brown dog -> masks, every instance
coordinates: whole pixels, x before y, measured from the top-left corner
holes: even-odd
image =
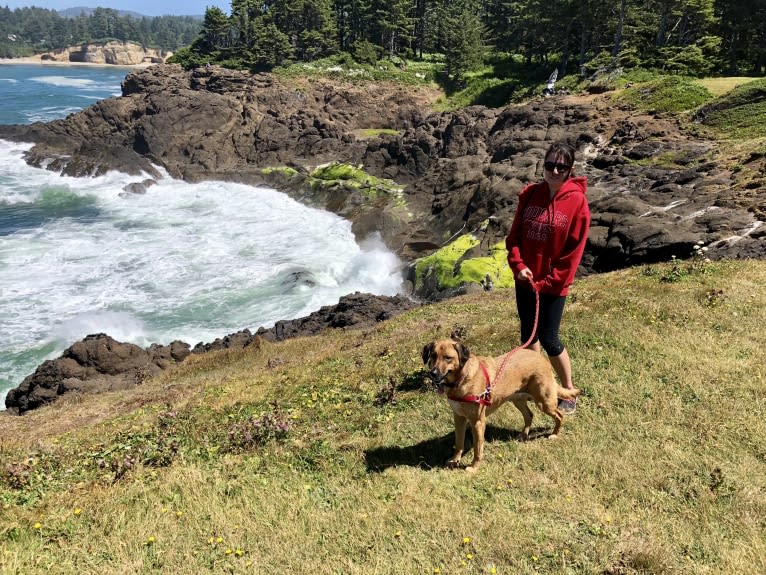
[[[441,391],[445,391],[454,414],[455,432],[455,452],[447,462],[450,467],[458,466],[464,450],[466,426],[470,422],[473,439],[473,460],[467,471],[474,471],[483,458],[484,438],[487,417],[509,399],[518,408],[524,419],[523,439],[527,439],[530,432],[533,415],[527,404],[529,400],[533,400],[540,410],[552,417],[555,423],[551,438],[558,436],[563,420],[563,415],[557,407],[558,399],[573,399],[580,394],[580,390],[563,388],[555,381],[550,363],[538,352],[528,349],[519,349],[512,351],[497,379],[496,375],[507,356],[493,357],[472,356],[466,346],[449,338],[428,343],[422,350],[423,360],[430,370],[430,375]]]

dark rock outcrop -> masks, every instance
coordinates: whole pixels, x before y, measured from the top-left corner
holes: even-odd
[[[224,349],[235,349],[258,345],[264,341],[281,341],[289,338],[316,335],[327,329],[338,328],[352,328],[369,327],[380,321],[384,321],[402,312],[421,305],[411,299],[403,296],[379,296],[358,292],[341,297],[337,305],[325,306],[307,316],[291,320],[280,320],[271,328],[259,328],[254,335],[248,328],[208,343],[199,343],[192,349],[192,353],[201,353]]]
[[[66,349],[61,357],[43,363],[17,387],[8,392],[5,403],[10,412],[20,414],[53,401],[61,395],[70,392],[93,393],[125,389],[141,384],[146,377],[152,376],[181,362],[191,353],[197,354],[226,349],[240,349],[267,341],[279,341],[294,337],[315,335],[326,329],[370,326],[420,304],[402,296],[393,297],[354,293],[341,298],[338,304],[324,307],[304,318],[279,322],[271,329],[259,328],[255,334],[246,329],[208,343],[199,343],[190,352],[190,345],[176,340],[167,346],[151,345],[147,350],[132,344],[119,342],[105,334],[90,335]]]
[[[29,163],[78,177],[115,170],[158,178],[157,164],[175,177],[192,181],[216,179],[272,185],[303,202],[332,211],[352,221],[354,231],[360,238],[374,231],[407,262],[420,256],[461,230],[474,231],[489,219],[491,225],[485,228],[486,246],[500,241],[507,232],[521,185],[539,178],[544,150],[552,140],[566,139],[577,145],[580,155],[577,171],[588,176],[593,226],[582,269],[597,272],[688,255],[697,241],[710,245],[709,257],[766,256],[762,219],[766,211],[765,196],[738,187],[734,174],[716,162],[715,143],[684,136],[673,121],[633,114],[601,100],[558,96],[497,110],[476,106],[453,112],[431,113],[427,107],[428,93],[381,84],[353,85],[312,79],[286,84],[270,75],[227,70],[215,66],[186,71],[175,65],[159,65],[129,74],[122,83],[123,97],[104,100],[63,120],[29,126],[0,126],[0,137],[35,142],[26,159]],[[307,172],[320,164],[335,160],[361,165],[374,176],[392,179],[405,186],[401,196],[374,195],[352,188],[324,189],[307,186]],[[365,129],[397,129],[398,135],[363,136]],[[293,167],[290,177],[280,170],[263,170],[275,167]],[[143,186],[131,186],[129,191],[141,193]]]
[[[132,344],[119,342],[105,334],[90,335],[66,349],[60,358],[43,362],[32,375],[28,376],[18,387],[9,391],[5,399],[6,409],[20,414],[55,400],[60,395],[71,392],[89,393],[125,389],[141,384],[144,379],[172,366],[181,361],[190,353],[188,344],[176,341],[166,346],[153,345],[146,349]]]
[[[354,233],[361,238],[374,231],[407,262],[428,253],[460,233],[482,229],[482,242],[473,255],[479,256],[507,235],[522,185],[540,178],[543,153],[552,140],[565,139],[578,146],[577,172],[588,176],[592,226],[582,266],[583,272],[604,272],[627,266],[690,256],[697,241],[709,245],[709,258],[766,257],[766,195],[738,183],[735,174],[718,162],[715,142],[686,137],[672,120],[633,114],[604,100],[558,96],[497,110],[476,106],[453,112],[432,113],[427,92],[382,84],[352,85],[312,79],[282,82],[270,75],[231,71],[214,66],[187,71],[173,65],[159,65],[129,74],[122,83],[122,97],[104,100],[81,112],[50,123],[27,126],[0,126],[0,138],[35,143],[25,156],[28,163],[73,176],[89,176],[116,169],[137,177],[136,183],[126,185],[125,193],[144,193],[163,168],[172,176],[190,181],[213,179],[271,185],[310,205],[328,209],[352,221]],[[84,390],[99,381],[102,389],[131,383],[141,366],[160,366],[130,347],[119,348],[123,371],[116,372],[77,361],[73,345],[61,359],[46,363],[9,394],[10,406],[24,412],[70,389]],[[356,294],[309,317],[277,323],[276,327],[253,334],[246,330],[194,348],[194,352],[250,345],[257,341],[312,334],[325,328],[363,325],[395,312],[370,299],[366,308],[355,304]],[[399,196],[336,184],[330,187],[309,186],[311,169],[332,160],[362,165],[373,176],[391,179],[405,187]],[[397,135],[373,132],[382,128],[397,130]],[[411,305],[402,299],[393,310]]]

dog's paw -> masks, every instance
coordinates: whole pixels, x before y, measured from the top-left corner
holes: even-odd
[[[478,464],[471,464],[465,468],[465,472],[469,474],[473,474],[477,472],[479,467]]]
[[[460,460],[455,458],[450,458],[452,459],[447,460],[446,465],[449,468],[456,468],[460,467]]]

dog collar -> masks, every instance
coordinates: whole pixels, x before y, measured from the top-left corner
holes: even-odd
[[[468,395],[461,397],[449,398],[449,400],[467,403],[477,403],[481,405],[491,405],[491,383],[488,371],[484,364],[480,363],[480,366],[484,375],[486,383],[485,391],[479,395]]]

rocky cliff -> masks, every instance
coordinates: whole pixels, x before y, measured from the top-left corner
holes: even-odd
[[[40,55],[41,62],[84,63],[126,66],[133,66],[143,64],[151,64],[162,63],[173,53],[168,53],[152,48],[147,48],[135,42],[126,42],[113,41],[105,43],[96,43],[70,47],[45,53]]]
[[[108,99],[63,120],[29,126],[0,126],[0,137],[36,142],[26,161],[68,175],[87,176],[115,168],[134,175],[141,186],[147,174],[158,178],[157,164],[174,176],[188,180],[217,179],[273,185],[305,202],[329,209],[352,220],[359,237],[376,230],[407,261],[429,252],[457,233],[482,229],[480,252],[503,238],[509,226],[520,186],[540,177],[543,151],[554,139],[567,139],[580,149],[576,171],[588,177],[593,224],[583,265],[585,271],[602,271],[689,255],[698,240],[710,246],[710,257],[765,256],[766,202],[761,194],[739,188],[731,171],[717,160],[716,143],[683,135],[673,120],[633,114],[606,101],[558,96],[500,109],[472,107],[454,112],[434,113],[429,109],[429,94],[423,90],[380,84],[355,85],[319,80],[289,80],[214,67],[185,71],[174,65],[157,65],[129,74],[123,82],[122,97]],[[373,176],[391,179],[404,187],[400,195],[369,194],[369,190],[308,186],[310,170],[332,160],[361,165]]]
[[[280,80],[270,75],[232,71],[213,66],[186,71],[175,65],[156,65],[128,75],[122,85],[122,97],[104,100],[63,120],[28,126],[0,126],[0,138],[35,142],[25,158],[30,164],[84,178],[113,168],[135,176],[128,191],[145,190],[162,165],[172,176],[189,180],[215,179],[271,185],[304,202],[336,212],[352,221],[359,238],[378,231],[388,246],[409,262],[432,251],[462,233],[473,232],[482,240],[464,258],[483,256],[507,234],[521,186],[540,177],[544,151],[552,140],[566,139],[578,147],[577,172],[588,176],[592,226],[581,271],[599,272],[691,255],[697,241],[709,246],[708,257],[766,257],[766,198],[756,190],[740,188],[733,173],[718,158],[716,143],[683,135],[674,120],[636,114],[617,108],[604,99],[557,96],[499,109],[475,106],[454,112],[435,113],[428,107],[433,95],[424,89],[378,84],[357,85],[319,80]],[[317,185],[311,174],[316,167],[335,160],[361,166],[373,176],[392,180],[403,187],[398,194],[339,182]],[[254,337],[243,331],[226,338],[247,345]],[[438,297],[438,287],[430,286],[424,297]],[[28,389],[34,389],[34,380],[24,381]]]

